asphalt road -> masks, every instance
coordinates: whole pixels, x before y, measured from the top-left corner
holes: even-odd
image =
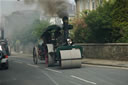
[[[84,64],[83,63],[82,68],[68,69],[61,69],[57,66],[51,67],[46,67],[44,63],[40,61],[38,65],[34,65],[32,59],[32,57],[30,57],[22,55],[17,55],[19,56],[10,56],[9,59],[9,69],[7,70],[0,70],[0,85],[128,85],[128,68],[111,67],[101,66],[86,65]]]

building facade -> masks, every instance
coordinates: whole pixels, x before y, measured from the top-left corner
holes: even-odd
[[[83,11],[84,10],[95,10],[99,5],[103,3],[103,0],[75,0],[76,6],[76,14],[79,15],[79,13]]]

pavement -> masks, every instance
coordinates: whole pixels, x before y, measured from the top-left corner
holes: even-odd
[[[82,60],[82,63],[85,64],[98,65],[109,66],[120,67],[124,67],[128,68],[128,61],[122,61],[112,60],[98,59],[92,59],[86,58]]]

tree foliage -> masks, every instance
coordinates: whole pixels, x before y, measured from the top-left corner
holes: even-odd
[[[87,26],[85,22],[84,23],[84,19],[86,16],[87,11],[83,11],[85,12],[82,12],[80,18],[75,17],[72,21],[71,24],[73,24],[74,28],[71,33],[72,35],[73,40],[74,38],[74,42],[85,42],[86,38],[85,36],[86,34],[86,28]]]
[[[110,14],[112,10],[112,4],[107,2],[102,6],[98,7],[97,10],[94,10],[88,14],[88,15],[85,19],[85,21],[87,24],[90,34],[90,35],[87,36],[89,37],[87,41],[87,42],[91,42],[100,43],[98,42],[102,43],[107,42],[112,42],[111,31],[112,33],[112,21],[111,14]]]
[[[36,21],[32,22],[34,23],[30,25],[25,27],[24,30],[20,29],[19,31],[19,29],[15,30],[15,34],[13,34],[13,37],[14,45],[18,39],[22,45],[25,45],[29,43],[35,43],[36,42],[39,37],[40,39],[40,36],[43,31],[50,23],[47,21],[34,20]]]
[[[103,5],[99,6],[97,9],[90,12],[89,12],[87,16],[83,17],[82,18],[83,22],[80,22],[78,18],[77,22],[73,25],[76,27],[74,33],[74,39],[78,42],[82,42],[99,43],[109,43],[124,42],[128,42],[128,0],[110,0],[107,2],[108,1],[104,1]],[[88,26],[83,27],[82,23],[86,24]],[[85,14],[86,16],[86,11]],[[79,24],[80,23],[82,24]]]
[[[50,25],[49,21],[38,21],[35,23],[37,23],[34,28],[33,33],[32,31],[33,36],[38,37],[36,38],[40,38],[41,35],[46,28]]]
[[[111,14],[112,14],[112,18],[113,28],[113,34],[115,38],[115,41],[118,42],[128,42],[128,0],[116,0],[115,5],[114,3],[113,9],[114,9]]]

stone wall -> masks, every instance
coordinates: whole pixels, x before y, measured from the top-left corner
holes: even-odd
[[[100,44],[96,43],[80,43],[82,44],[78,44],[76,45],[81,45],[83,48],[83,52],[84,50],[83,54],[85,58],[93,58],[104,59],[119,60],[128,60],[128,43],[100,43],[102,44],[98,43]]]

